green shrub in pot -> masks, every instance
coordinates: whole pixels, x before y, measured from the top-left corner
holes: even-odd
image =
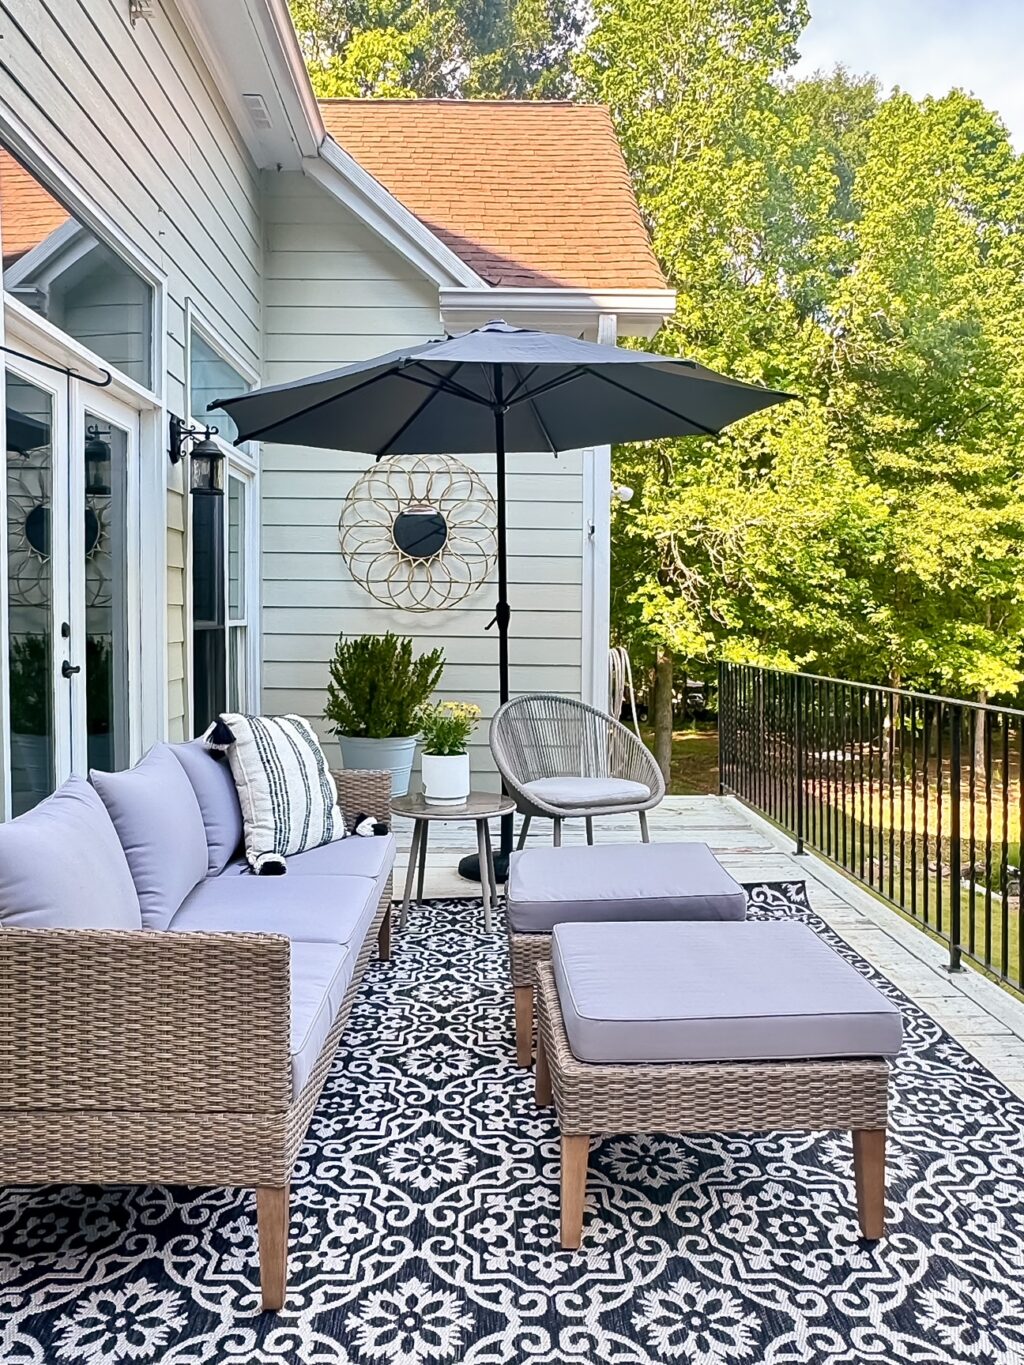
[[[339,739],[343,763],[346,768],[381,768],[392,772],[392,790],[395,795],[407,794],[418,729],[418,715],[424,703],[437,686],[444,667],[444,654],[440,647],[414,657],[412,639],[388,632],[383,635],[339,636],[329,668],[329,680],[324,716]]]

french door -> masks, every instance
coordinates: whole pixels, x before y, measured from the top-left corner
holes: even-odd
[[[137,662],[140,639],[138,588],[138,482],[139,413],[103,392],[20,359],[7,367],[6,537],[10,800],[8,814],[17,815],[37,804],[71,773],[126,768],[132,761],[138,714]]]

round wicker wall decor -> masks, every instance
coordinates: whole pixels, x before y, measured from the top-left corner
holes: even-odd
[[[495,563],[497,547],[495,502],[477,473],[454,457],[442,455],[385,457],[360,477],[346,499],[338,522],[342,553],[355,581],[382,604],[410,611],[440,610],[457,605],[486,581]]]

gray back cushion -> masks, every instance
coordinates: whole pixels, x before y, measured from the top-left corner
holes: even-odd
[[[117,773],[93,772],[89,775],[109,814],[123,848],[138,895],[143,925],[151,929],[165,929],[188,893],[206,876],[208,861],[206,833],[198,801],[187,775],[167,744],[159,744],[133,769]]]
[[[226,757],[212,753],[200,738],[189,742],[171,745],[172,752],[185,770],[197,798],[205,827],[208,850],[208,875],[219,875],[240,849],[243,832],[242,815],[234,780]]]
[[[0,925],[10,928],[140,929],[142,925],[139,900],[122,847],[101,799],[83,779],[73,776],[52,796],[27,813],[0,827]]]

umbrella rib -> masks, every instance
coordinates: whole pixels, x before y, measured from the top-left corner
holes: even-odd
[[[422,414],[429,405],[435,400],[439,393],[447,391],[442,385],[432,386],[420,405],[416,408],[391,436],[375,452],[378,459],[382,457],[387,448],[395,443]],[[451,379],[461,366],[462,362],[458,362],[448,379]]]
[[[539,365],[534,365],[527,371],[525,375],[520,377],[519,381],[506,397],[505,402],[510,405],[514,402],[518,394],[522,392],[532,377],[539,370]]]
[[[689,424],[705,434],[712,435],[720,435],[720,430],[704,425],[686,414],[678,411],[654,399],[633,390],[628,386],[612,379],[600,371],[588,366],[583,368],[584,372],[628,394],[632,397]]]
[[[581,375],[589,372],[588,367],[576,367],[566,373],[528,392],[522,392],[514,401],[507,404],[508,407],[516,406],[525,402],[533,402],[536,398],[544,395],[568,383],[574,382]]]
[[[451,382],[453,376],[466,362],[456,362],[451,375],[447,376],[440,375],[422,362],[418,362],[423,370],[448,391],[467,400],[489,408],[494,405],[476,394],[470,389],[462,385]],[[399,376],[422,384],[426,382],[419,377],[402,370],[398,370]]]

